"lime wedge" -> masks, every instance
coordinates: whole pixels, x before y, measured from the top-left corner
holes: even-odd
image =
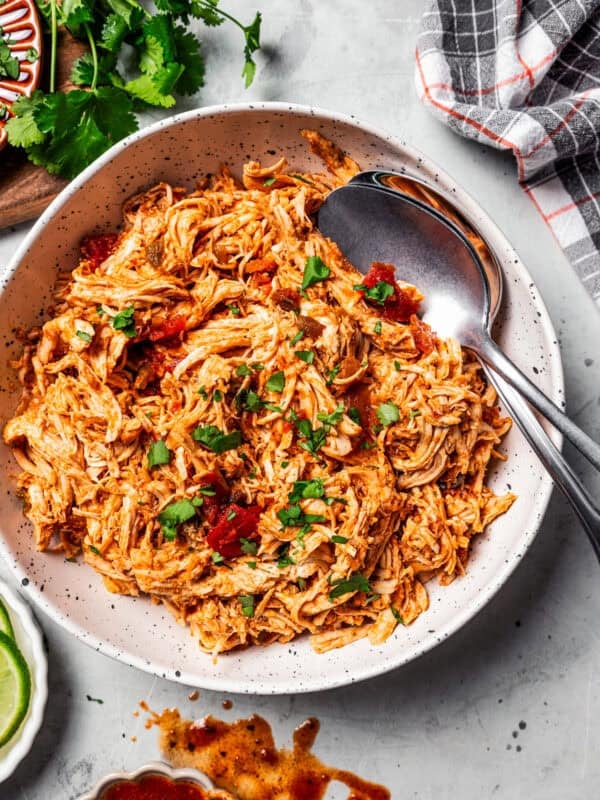
[[[10,638],[14,639],[14,631],[11,623],[9,614],[7,609],[0,596],[0,631],[6,634]]]
[[[7,743],[15,734],[26,715],[29,705],[31,693],[31,680],[28,666],[14,640],[0,631],[0,747]]]

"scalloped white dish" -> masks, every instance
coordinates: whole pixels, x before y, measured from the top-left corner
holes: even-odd
[[[195,784],[207,790],[214,790],[214,785],[205,774],[191,768],[181,768],[175,769],[163,762],[151,762],[132,772],[117,772],[109,774],[99,781],[93,789],[78,799],[81,800],[101,800],[105,792],[113,786],[126,782],[136,782],[145,777],[152,776],[159,776],[168,778],[175,782],[183,781]]]
[[[399,140],[348,117],[304,107],[269,103],[195,110],[160,122],[116,145],[75,180],[59,196],[38,221],[10,265],[2,273],[0,328],[0,423],[4,424],[15,409],[19,388],[7,362],[20,351],[13,329],[38,324],[49,304],[57,267],[75,266],[79,241],[85,233],[119,224],[121,202],[137,191],[162,179],[192,189],[196,180],[225,160],[238,175],[244,162],[251,158],[269,163],[282,153],[298,171],[322,168],[298,133],[302,127],[315,127],[342,147],[365,169],[383,168],[414,173],[448,197],[487,240],[502,265],[506,280],[506,293],[496,337],[508,354],[556,403],[562,402],[563,378],[556,335],[532,279],[503,235],[477,204],[437,166]],[[509,577],[536,534],[552,491],[551,481],[516,428],[503,442],[509,461],[495,464],[490,477],[491,486],[501,493],[510,487],[520,498],[476,543],[466,576],[445,588],[429,583],[431,606],[411,627],[400,627],[384,645],[373,647],[366,639],[327,654],[315,655],[306,637],[285,645],[250,649],[221,656],[217,662],[200,650],[185,628],[180,627],[165,609],[143,598],[120,597],[105,592],[100,577],[83,564],[68,563],[60,556],[35,552],[30,530],[14,492],[3,492],[0,502],[0,549],[19,578],[28,581],[27,594],[50,616],[79,639],[102,652],[157,675],[201,687],[232,692],[293,693],[330,688],[378,675],[416,658],[456,631],[484,606]],[[18,470],[7,447],[0,446],[0,469],[10,485]]]
[[[29,751],[42,723],[47,697],[47,661],[42,634],[28,605],[5,583],[0,580],[0,595],[9,613],[17,644],[29,667],[32,681],[30,705],[25,719],[13,738],[5,746],[0,748],[0,783],[9,777]]]

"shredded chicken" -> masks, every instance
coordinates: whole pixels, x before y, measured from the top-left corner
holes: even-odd
[[[358,166],[313,130],[303,133],[330,169],[330,174],[297,174],[282,158],[269,168],[251,161],[244,169],[242,185],[224,167],[191,194],[162,183],[126,202],[123,229],[116,235],[91,237],[75,270],[59,279],[54,317],[30,335],[16,369],[23,385],[21,404],[3,431],[21,470],[18,485],[38,549],[83,555],[113,593],[151,595],[188,626],[203,648],[214,654],[242,646],[288,641],[308,631],[317,652],[339,647],[366,635],[375,645],[387,640],[399,623],[409,625],[429,606],[425,583],[434,576],[445,585],[464,572],[472,538],[512,505],[514,495],[495,496],[485,482],[486,470],[511,422],[498,413],[495,394],[476,363],[455,341],[439,339],[415,317],[403,323],[382,316],[382,306],[354,288],[364,279],[314,226],[313,215],[329,191],[355,174]],[[301,292],[309,264],[328,271]],[[413,303],[421,300],[417,288],[401,285]]]

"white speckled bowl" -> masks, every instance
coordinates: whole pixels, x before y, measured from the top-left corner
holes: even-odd
[[[0,581],[0,595],[8,611],[14,631],[17,644],[29,666],[31,677],[31,699],[27,715],[15,735],[4,747],[0,747],[0,783],[9,777],[30,750],[42,723],[47,699],[47,661],[42,634],[28,605],[4,582]],[[4,796],[0,787],[0,797]]]
[[[7,362],[20,351],[12,329],[40,322],[50,301],[57,266],[74,266],[81,237],[92,230],[118,224],[122,202],[134,192],[161,179],[192,188],[196,179],[226,160],[238,174],[245,159],[270,161],[283,152],[296,170],[321,168],[298,133],[303,126],[317,128],[343,147],[365,168],[404,169],[434,183],[480,229],[502,264],[506,278],[506,295],[497,338],[514,361],[557,403],[562,401],[563,375],[555,332],[532,280],[508,242],[479,206],[441,169],[401,141],[348,117],[303,107],[271,103],[195,110],[158,123],[117,144],[67,187],[41,217],[7,269],[3,270],[0,321],[0,422],[5,422],[15,408],[18,388]],[[324,655],[315,655],[305,637],[285,646],[251,649],[220,657],[217,663],[198,648],[186,629],[179,626],[165,609],[142,599],[108,595],[98,577],[87,565],[68,563],[58,555],[36,553],[19,501],[8,489],[0,499],[1,550],[39,607],[84,642],[109,655],[153,673],[188,684],[231,692],[294,693],[328,688],[372,677],[412,660],[453,633],[481,609],[508,578],[536,534],[552,491],[551,481],[516,429],[504,440],[509,462],[496,464],[490,481],[500,493],[510,486],[521,498],[476,543],[467,575],[446,588],[430,583],[431,609],[408,628],[399,627],[386,643],[375,648],[364,640]],[[0,469],[11,480],[18,471],[8,449],[0,447]]]
[[[162,762],[151,762],[133,772],[118,772],[107,775],[89,792],[82,796],[78,800],[102,800],[103,794],[114,785],[126,781],[136,782],[145,777],[157,775],[168,778],[175,782],[184,781],[196,784],[206,790],[214,789],[214,785],[205,774],[190,768],[175,769]]]

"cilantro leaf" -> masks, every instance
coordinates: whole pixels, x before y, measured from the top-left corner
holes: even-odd
[[[252,555],[256,555],[258,550],[258,543],[247,539],[242,537],[240,540],[242,553]]]
[[[177,82],[176,87],[177,92],[184,95],[189,95],[193,94],[204,85],[205,69],[204,59],[201,54],[200,43],[195,35],[180,26],[174,28],[174,41],[176,49],[177,62],[184,66],[184,70]]]
[[[260,48],[260,30],[262,17],[260,12],[257,12],[253,21],[247,26],[243,27],[245,42],[244,52],[245,62],[242,72],[242,76],[245,81],[245,87],[248,88],[253,81],[256,70],[256,65],[251,56]]]
[[[39,128],[33,114],[43,99],[43,93],[37,89],[30,98],[23,96],[17,99],[11,108],[15,115],[6,122],[5,128],[11,145],[27,148],[37,144],[41,144],[45,139],[45,135]]]
[[[252,372],[249,367],[245,364],[242,364],[237,367],[235,371],[238,376],[242,377],[247,376],[251,376]]]
[[[386,300],[392,296],[393,296],[395,291],[394,286],[385,281],[379,281],[372,287],[368,287],[363,284],[354,285],[353,288],[356,291],[362,292],[364,298],[371,300],[382,306],[384,305]]]
[[[308,364],[312,364],[314,361],[314,353],[311,349],[307,351],[295,351],[294,353],[297,357],[303,361]]]
[[[173,63],[151,74],[143,74],[139,77],[126,83],[123,88],[130,94],[150,105],[167,108],[172,107],[176,101],[171,92],[184,69],[181,65]]]
[[[6,77],[13,80],[19,79],[20,67],[18,59],[13,56],[9,46],[4,40],[0,39],[0,77]],[[2,31],[0,27],[0,35]]]
[[[296,503],[302,499],[308,499],[321,498],[325,495],[324,482],[320,477],[315,479],[295,481],[292,493],[291,491],[288,496],[290,503]]]
[[[113,13],[108,15],[102,27],[99,41],[99,45],[112,53],[117,53],[120,49],[130,29],[126,19],[122,16],[118,14]]]
[[[326,414],[321,412],[317,414],[317,419],[322,422],[333,426],[337,425],[342,419],[344,415],[345,411],[345,407],[344,403],[339,403],[335,410],[329,414]]]
[[[254,595],[240,595],[238,599],[240,603],[243,615],[247,617],[254,617]]]
[[[151,469],[156,466],[170,463],[171,456],[171,452],[162,440],[160,440],[151,444],[148,453],[148,468]]]
[[[134,306],[130,306],[116,314],[112,321],[112,327],[116,330],[122,331],[127,337],[132,338],[136,336],[137,332],[135,327],[134,316],[135,311]]]
[[[162,528],[163,534],[167,540],[174,540],[177,533],[177,526],[191,519],[196,516],[196,509],[192,502],[186,498],[182,500],[174,502],[165,507],[158,515],[158,520]]]
[[[195,427],[192,433],[192,438],[215,453],[220,454],[229,450],[235,449],[241,445],[242,441],[242,436],[240,431],[236,430],[229,433],[224,433],[217,427],[213,425]]]
[[[278,371],[269,377],[266,383],[267,390],[273,392],[277,393],[281,393],[285,386],[285,375],[283,371]]]
[[[361,573],[356,573],[345,579],[337,579],[331,582],[332,588],[329,594],[330,601],[346,594],[359,591],[364,592],[370,592],[371,588],[368,580]]]
[[[329,277],[331,271],[318,256],[311,256],[307,258],[304,270],[301,288],[304,291],[311,286],[318,282],[325,280]]]
[[[383,403],[378,406],[376,414],[380,422],[383,426],[388,426],[399,421],[399,409],[395,404],[391,402]]]

